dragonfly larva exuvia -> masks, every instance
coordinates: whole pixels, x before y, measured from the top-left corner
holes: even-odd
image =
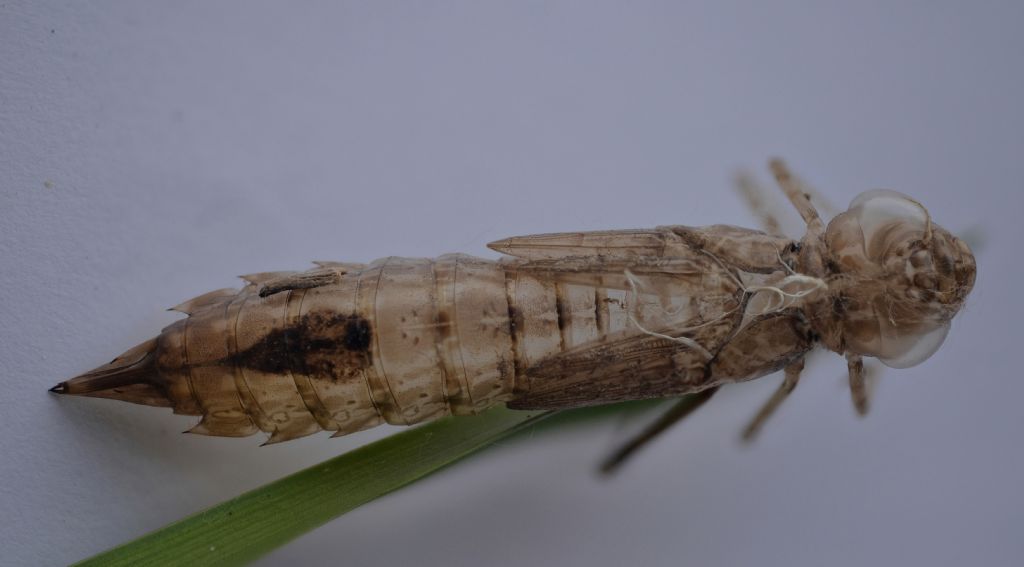
[[[807,226],[802,239],[724,225],[559,233],[507,238],[488,245],[506,256],[495,261],[454,253],[433,259],[388,257],[364,265],[321,261],[313,271],[250,274],[245,288],[212,291],[175,307],[188,315],[106,365],[53,387],[54,392],[118,399],[202,417],[191,433],[241,437],[264,431],[272,444],[326,430],[342,435],[384,423],[410,425],[448,415],[474,414],[502,402],[514,409],[554,409],[691,394],[640,439],[609,461],[615,465],[633,448],[704,401],[722,384],[749,380],[784,370],[785,381],[746,429],[751,436],[798,382],[805,356],[818,345],[847,358],[854,405],[863,413],[868,405],[862,358],[871,356],[896,369],[918,364],[938,349],[974,283],[976,263],[968,245],[934,223],[924,205],[893,191],[870,191],[855,198],[848,209],[825,224],[800,184],[777,159],[771,165],[776,180]]]

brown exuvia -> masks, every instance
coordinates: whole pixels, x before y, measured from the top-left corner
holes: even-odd
[[[785,382],[746,430],[749,437],[796,385],[806,354],[818,345],[847,357],[855,406],[863,414],[868,404],[861,357],[874,357],[898,369],[923,361],[941,345],[951,322],[974,284],[975,260],[966,244],[932,222],[927,210],[913,199],[891,191],[868,191],[825,226],[804,190],[779,160],[771,163],[777,181],[808,227],[801,240],[725,225],[549,234],[510,238],[488,245],[507,256],[497,262],[456,254],[427,259],[389,257],[364,265],[322,262],[316,270],[299,273],[267,273],[245,276],[247,287],[210,292],[174,308],[189,315],[107,365],[57,385],[52,391],[172,407],[176,413],[203,416],[191,433],[240,437],[264,430],[272,443],[327,430],[341,435],[385,423],[408,425],[450,414],[473,414],[500,402],[519,409],[562,408],[697,393],[646,434],[645,439],[691,410],[723,383],[749,380],[785,369]],[[638,442],[612,459],[614,465]]]

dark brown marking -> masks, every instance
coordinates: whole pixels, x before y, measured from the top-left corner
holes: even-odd
[[[508,319],[510,328],[510,332],[515,335],[522,319],[521,314],[517,307],[516,307],[510,303],[508,309]]]
[[[832,304],[833,312],[839,315],[841,315],[846,312],[847,308],[847,302],[843,296],[836,294],[832,299]]]
[[[369,322],[365,319],[356,315],[349,315],[345,324],[344,345],[348,350],[356,352],[361,351],[368,351],[370,346],[372,337],[371,328]]]
[[[231,357],[232,363],[263,372],[275,374],[280,374],[290,371],[306,375],[326,375],[332,377],[344,369],[359,369],[369,367],[371,359],[372,328],[367,320],[356,314],[341,314],[328,312],[306,314],[293,324],[281,329],[273,330],[257,343]]]
[[[509,332],[511,344],[511,373],[513,389],[519,387],[517,381],[521,373],[519,358],[518,329],[522,328],[522,315],[514,303],[514,280],[509,279],[511,275],[506,272],[506,277],[505,286],[508,317]]]
[[[565,287],[561,284],[555,282],[554,289],[554,295],[556,319],[557,326],[559,330],[560,350],[564,352],[567,348],[570,341],[568,326],[569,326],[569,314],[566,309]]]
[[[555,305],[557,325],[560,331],[564,333],[567,324],[564,299],[561,291],[561,287],[556,285],[555,298]]]
[[[939,252],[940,253],[933,253],[933,261],[938,273],[943,276],[949,276],[953,273],[954,267],[954,262],[952,256],[948,254]]]

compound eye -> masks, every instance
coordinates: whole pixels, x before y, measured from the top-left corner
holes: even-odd
[[[929,221],[928,216],[923,207],[911,198],[899,192],[881,189],[868,191],[860,194],[851,203],[849,209],[856,216],[865,236],[868,240],[882,228],[895,222],[905,222],[923,231]]]
[[[950,325],[948,321],[938,327],[919,335],[885,336],[881,339],[882,348],[885,352],[877,356],[878,360],[887,366],[898,369],[908,368],[924,362],[941,347],[949,331]]]
[[[865,249],[869,256],[875,259],[897,240],[913,236],[918,238],[928,232],[929,218],[927,213],[921,205],[906,195],[890,190],[872,190],[859,195],[851,202],[849,210],[860,226],[864,236]]]

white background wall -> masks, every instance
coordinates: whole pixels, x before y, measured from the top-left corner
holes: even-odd
[[[3,2],[0,6],[0,445],[0,564],[54,565],[75,561],[387,433],[384,428],[335,441],[321,435],[263,449],[258,438],[222,440],[178,434],[193,421],[162,410],[88,399],[58,399],[45,391],[56,382],[104,362],[176,318],[162,309],[207,290],[236,284],[235,274],[305,267],[310,259],[363,261],[386,255],[431,256],[455,250],[485,255],[484,243],[505,236],[547,231],[755,221],[729,187],[736,166],[761,167],[768,155],[782,155],[840,206],[869,187],[896,188],[922,200],[942,225],[983,241],[977,287],[943,349],[924,365],[884,375],[869,419],[854,418],[838,357],[822,355],[756,446],[744,451],[736,441],[739,428],[775,386],[777,377],[731,388],[649,450],[612,483],[597,480],[592,467],[640,423],[616,421],[513,442],[358,510],[271,554],[261,564],[354,565],[1018,565],[1024,558],[1020,256],[1024,151],[1023,11],[1021,2],[746,2],[355,2],[312,5],[232,3]]]

